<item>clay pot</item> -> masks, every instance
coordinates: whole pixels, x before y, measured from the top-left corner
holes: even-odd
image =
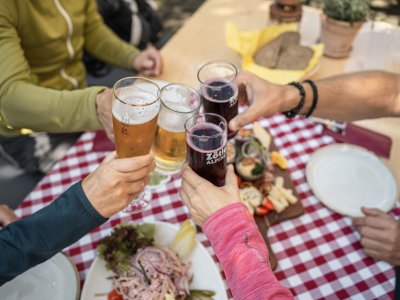
[[[352,47],[353,42],[356,35],[364,22],[355,22],[352,24],[349,22],[339,21],[326,16],[327,15],[322,14],[321,19],[321,42],[324,43],[324,54],[331,57],[336,58],[342,58],[346,57],[350,54]]]

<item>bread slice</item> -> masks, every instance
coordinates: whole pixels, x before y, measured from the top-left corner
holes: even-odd
[[[287,48],[280,54],[276,68],[280,69],[295,70],[302,70],[306,68],[309,62],[313,55],[313,51],[311,48],[303,46],[297,44],[295,45],[291,45]]]
[[[254,61],[259,65],[264,66],[268,68],[275,68],[277,64],[281,46],[282,40],[280,35],[271,41],[265,44],[258,49],[254,56]]]
[[[284,51],[292,45],[300,44],[300,35],[298,32],[294,32],[286,32],[280,35],[282,40],[281,43],[281,51],[279,52],[283,52]]]

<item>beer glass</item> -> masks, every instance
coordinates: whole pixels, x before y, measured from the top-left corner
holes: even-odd
[[[178,172],[186,159],[185,123],[188,118],[199,113],[201,102],[200,96],[195,90],[188,86],[181,84],[170,84],[165,86],[161,89],[160,98],[161,104],[153,147],[152,151],[155,157],[156,167],[156,171],[162,174],[170,175]]]
[[[114,84],[113,91],[112,113],[116,150],[118,158],[125,158],[145,155],[149,153],[151,148],[155,132],[160,105],[159,100],[160,90],[157,84],[147,79],[139,77],[128,77],[119,80]],[[133,202],[123,211],[127,213],[133,213],[138,212],[148,205],[152,197],[150,190],[145,188]]]
[[[236,67],[232,64],[225,61],[220,60],[216,61],[212,61],[202,66],[199,70],[197,76],[200,83],[200,94],[202,98],[204,113],[213,113],[223,116],[228,124],[238,113],[238,88],[235,82],[237,71]],[[228,127],[228,139],[233,138],[237,132],[232,132]]]
[[[217,186],[222,187],[225,183],[225,179],[227,163],[226,153],[227,137],[227,124],[224,118],[216,114],[210,113],[203,113],[192,117],[185,122],[187,150],[187,160],[190,167],[200,176]]]

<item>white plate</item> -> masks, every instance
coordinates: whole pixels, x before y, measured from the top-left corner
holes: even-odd
[[[353,217],[362,216],[361,207],[379,208],[383,211],[387,212],[394,206],[397,196],[397,189],[395,177],[385,164],[375,155],[371,152],[357,146],[346,144],[332,144],[324,147],[315,152],[311,157],[306,168],[306,176],[309,184],[316,197],[329,208],[341,214]]]
[[[191,254],[188,259],[192,262],[191,272],[194,276],[193,281],[190,286],[191,288],[213,290],[216,294],[214,297],[215,300],[227,299],[227,296],[224,284],[219,271],[214,261],[210,255],[200,242],[196,240],[196,244]],[[106,279],[111,276],[112,272],[106,270],[104,261],[98,257],[96,257],[91,266],[84,284],[81,295],[81,300],[107,300],[107,295],[112,289],[111,279]],[[163,222],[155,222],[156,227],[154,240],[161,245],[166,245],[170,244],[179,228],[171,224]],[[105,294],[102,296],[94,296],[97,294]]]
[[[69,258],[62,253],[58,253],[53,257],[45,262],[29,270],[7,283],[0,287],[0,299],[5,300],[42,300],[46,299],[59,300],[70,300],[79,299],[79,276],[75,266]]]

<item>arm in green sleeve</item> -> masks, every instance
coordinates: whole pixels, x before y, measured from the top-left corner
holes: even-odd
[[[132,64],[133,57],[139,53],[138,49],[122,40],[110,29],[103,22],[102,18],[98,12],[96,4],[94,0],[88,0],[88,4],[86,18],[84,34],[85,40],[85,49],[91,54],[97,58],[111,64],[128,70],[132,69]]]
[[[16,30],[17,23],[11,16],[16,14],[16,12],[8,14],[4,10],[0,15],[0,51],[2,58],[8,59],[0,59],[0,123],[15,129],[27,128],[35,131],[60,132],[71,132],[98,129],[102,128],[97,118],[95,99],[97,94],[105,87],[93,87],[75,91],[58,91],[53,89],[36,86],[31,80],[31,72],[27,61],[25,58],[20,39]],[[1,8],[7,9],[10,7],[3,7]]]

